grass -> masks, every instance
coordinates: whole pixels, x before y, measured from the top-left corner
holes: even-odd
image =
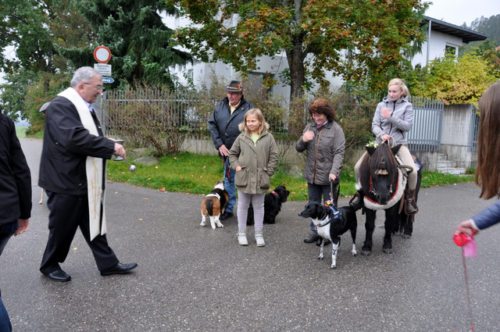
[[[150,188],[162,191],[191,193],[196,194],[205,194],[211,190],[216,182],[222,179],[223,165],[221,161],[217,156],[186,153],[180,153],[174,156],[166,156],[160,159],[159,166],[147,166],[136,164],[136,172],[130,172],[129,167],[133,162],[129,160],[119,162],[115,161],[108,162],[108,180],[126,183],[133,185]],[[283,170],[287,167],[279,167],[272,179],[272,188],[283,183],[291,193],[288,199],[298,201],[307,201],[307,186],[302,176],[292,176]],[[473,175],[453,175],[434,172],[424,171],[422,181],[423,188],[473,181]],[[341,196],[350,196],[354,194],[354,178],[352,166],[345,166],[341,176]]]
[[[27,137],[26,136],[26,132],[28,129],[28,127],[22,126],[16,126],[16,134],[19,139]]]

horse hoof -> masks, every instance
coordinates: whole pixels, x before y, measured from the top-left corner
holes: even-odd
[[[411,238],[411,234],[402,234],[402,238],[405,239],[410,239]]]
[[[336,266],[331,266],[330,269],[336,269]]]
[[[383,248],[383,252],[386,254],[392,254],[393,251],[392,248]]]
[[[367,256],[371,255],[371,250],[368,250],[362,249],[361,254],[365,256]]]

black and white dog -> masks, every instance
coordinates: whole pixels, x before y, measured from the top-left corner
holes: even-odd
[[[309,202],[299,216],[306,218],[311,218],[313,223],[317,228],[317,232],[321,239],[320,248],[320,253],[318,259],[322,260],[324,257],[324,249],[325,241],[328,240],[332,242],[332,262],[331,267],[332,269],[336,268],[336,262],[338,249],[340,245],[340,236],[350,229],[353,244],[351,252],[353,256],[357,255],[355,240],[356,240],[357,220],[355,212],[350,206],[341,207],[337,210],[334,206],[325,206],[318,202]]]
[[[286,202],[290,193],[284,185],[278,185],[272,192],[265,194],[264,207],[264,224],[274,224],[276,221],[276,216],[280,213],[282,204]],[[251,204],[248,210],[247,225],[254,225],[254,214],[253,207]]]

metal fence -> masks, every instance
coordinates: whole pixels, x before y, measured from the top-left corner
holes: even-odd
[[[477,139],[479,131],[479,126],[480,118],[478,113],[474,110],[471,113],[472,119],[471,132],[469,144],[470,150],[474,154],[477,150]]]
[[[180,145],[179,141],[187,137],[198,139],[209,139],[207,124],[208,117],[213,111],[216,101],[213,97],[191,92],[182,91],[172,92],[167,90],[147,89],[106,92],[103,100],[103,120],[108,135],[123,138],[134,145],[139,146],[157,146],[163,142],[169,145]],[[414,110],[414,124],[407,137],[410,150],[417,152],[435,152],[439,150],[442,140],[444,104],[440,101],[418,97],[411,97]],[[289,126],[289,117],[279,115],[274,117],[265,116],[274,132],[279,133],[280,139],[286,139]],[[478,121],[478,116],[474,113],[474,120],[471,127],[470,142],[471,149],[475,149]],[[367,117],[369,123],[374,113],[368,111],[357,116]],[[300,129],[309,120],[308,113],[304,112],[303,124],[296,124]],[[339,114],[344,115],[355,111],[344,111]],[[347,131],[351,132],[349,128],[343,128]]]
[[[412,128],[408,133],[407,137],[410,150],[412,151],[433,152],[438,151],[440,145],[444,106],[442,102],[426,98],[418,97],[412,97],[411,101],[412,101],[414,113],[414,119]]]

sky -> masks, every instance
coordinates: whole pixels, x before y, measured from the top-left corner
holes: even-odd
[[[482,16],[487,17],[500,14],[500,0],[425,0],[428,2],[432,2],[424,15],[440,20],[460,26],[465,23],[470,27],[471,22]]]

